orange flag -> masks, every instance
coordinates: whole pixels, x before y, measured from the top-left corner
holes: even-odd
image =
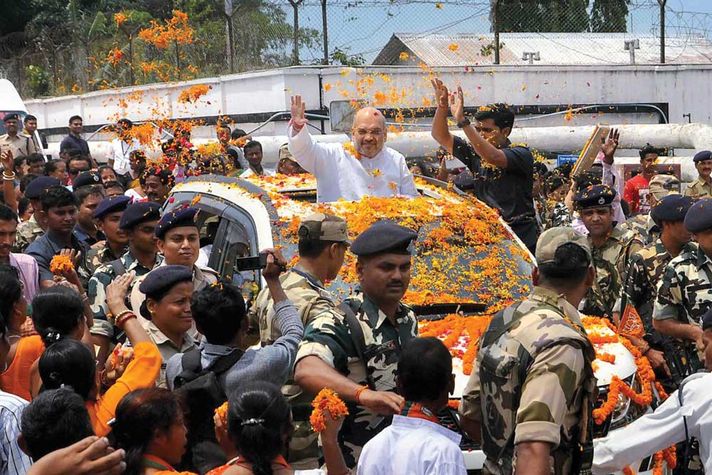
[[[625,308],[618,327],[618,333],[623,336],[641,338],[645,335],[645,328],[641,318],[634,306],[628,304]]]

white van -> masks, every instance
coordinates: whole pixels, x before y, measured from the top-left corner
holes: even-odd
[[[25,117],[29,114],[22,99],[13,84],[8,79],[0,79],[0,136],[6,133],[3,120],[6,115],[13,114],[18,114],[20,121],[20,131]],[[41,153],[47,158],[48,153],[46,140],[43,140],[38,131],[35,131],[35,139],[36,143],[40,144],[42,148]]]

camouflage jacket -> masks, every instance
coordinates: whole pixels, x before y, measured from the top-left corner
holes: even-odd
[[[108,245],[106,240],[102,240],[90,246],[87,257],[87,264],[88,270],[92,275],[101,266],[119,258],[128,250],[124,249],[120,256],[116,256]]]
[[[536,287],[528,298],[501,311],[493,319],[481,342],[475,367],[463,395],[461,410],[462,415],[482,422],[482,447],[486,457],[484,473],[508,475],[514,472],[517,463],[514,448],[516,444],[531,441],[552,443],[552,473],[559,474],[579,473],[572,470],[577,443],[591,443],[591,434],[589,424],[597,384],[591,366],[595,354],[582,326],[578,311],[561,296],[545,288]]]
[[[698,177],[695,181],[688,185],[684,192],[685,196],[690,196],[696,199],[701,198],[712,197],[712,184],[708,183],[703,179]]]
[[[30,244],[45,232],[38,223],[34,214],[29,220],[18,224],[15,244],[11,252],[19,253],[23,253]]]
[[[107,320],[108,308],[106,302],[106,288],[117,276],[114,267],[106,263],[99,266],[89,280],[87,292],[90,304],[94,317],[94,323],[91,330],[91,334],[112,338],[114,335],[114,326]],[[119,258],[126,272],[135,271],[136,275],[134,281],[131,285],[132,287],[140,277],[145,275],[152,270],[144,267],[129,251]],[[157,253],[153,269],[163,262],[163,257]],[[129,306],[129,300],[127,297],[127,306]],[[131,287],[129,287],[129,296],[131,291]]]
[[[643,247],[641,243],[635,236],[633,232],[614,227],[606,242],[600,247],[591,246],[593,261],[596,271],[596,280],[593,287],[587,293],[582,312],[588,315],[612,317],[612,313],[621,294],[621,290],[625,281],[626,272],[630,257]],[[589,235],[589,244],[591,240]]]
[[[648,214],[639,214],[625,221],[620,227],[622,230],[631,231],[635,234],[636,238],[644,245],[649,245],[655,242],[660,236],[660,230],[659,228]]]
[[[544,228],[547,229],[554,227],[565,226],[571,226],[572,218],[570,211],[564,202],[558,202],[554,203],[549,203],[548,211],[544,223]]]
[[[315,277],[297,265],[288,272],[279,277],[282,285],[287,296],[297,309],[301,319],[305,327],[315,316],[323,312],[336,307],[335,300],[330,292],[325,289],[323,284]],[[252,325],[258,326],[262,345],[268,345],[273,343],[282,335],[274,324],[275,315],[273,308],[273,302],[268,288],[264,287],[258,294],[248,313],[248,317]]]
[[[702,316],[709,307],[712,300],[712,261],[699,246],[691,244],[667,265],[658,284],[656,301],[653,313],[653,318],[658,320],[673,319],[686,323],[699,324]]]
[[[396,391],[395,375],[401,347],[404,343],[417,336],[418,330],[416,318],[412,310],[405,305],[401,305],[397,312],[394,325],[375,303],[362,293],[358,293],[345,301],[353,310],[363,330],[365,347],[365,364],[359,357],[350,331],[341,310],[335,309],[324,311],[307,324],[303,340],[299,348],[296,361],[308,356],[316,356],[359,385],[367,385],[366,368],[375,382],[375,389],[379,391]],[[377,415],[360,406],[352,405],[339,435],[339,442],[347,464],[351,467],[355,466],[364,444],[378,433],[390,423],[390,418]]]

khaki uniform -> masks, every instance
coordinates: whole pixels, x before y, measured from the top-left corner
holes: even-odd
[[[333,296],[316,277],[308,273],[298,266],[280,276],[281,284],[287,296],[297,309],[302,322],[305,326],[318,314],[335,308],[336,304]],[[268,288],[265,287],[260,291],[248,312],[248,316],[251,323],[259,327],[260,339],[262,346],[272,344],[282,335],[274,324],[275,314],[273,308],[273,302]]]
[[[8,134],[0,135],[0,151],[4,152],[8,150],[12,151],[13,158],[15,158],[41,152],[37,147],[33,139],[29,136],[24,134],[18,133],[14,138],[9,136]]]
[[[45,232],[38,223],[34,214],[33,214],[29,220],[18,224],[15,244],[12,251],[18,253],[23,253],[30,244]]]
[[[377,391],[396,391],[395,374],[401,346],[411,339],[417,337],[418,330],[416,318],[412,310],[403,305],[399,306],[394,325],[365,294],[359,293],[345,301],[353,310],[364,334],[365,352],[365,362],[360,359],[345,317],[340,310],[329,310],[318,315],[307,325],[302,343],[299,348],[296,361],[308,356],[316,356],[359,385],[367,385],[366,367],[373,379]],[[345,420],[339,438],[339,442],[348,467],[356,466],[363,445],[390,424],[390,418],[374,414],[362,406],[351,404],[349,408],[350,413]]]
[[[463,395],[460,411],[463,416],[481,422],[483,439],[482,447],[486,457],[483,473],[508,475],[514,472],[517,463],[527,463],[515,459],[514,448],[518,443],[538,441],[552,443],[551,474],[579,473],[573,469],[573,454],[580,442],[590,443],[590,425],[581,422],[591,420],[592,404],[595,400],[596,382],[591,366],[595,354],[582,326],[578,311],[566,300],[552,291],[537,286],[528,298],[501,311],[493,319],[482,340],[474,369]]]
[[[696,199],[708,197],[712,197],[712,185],[701,178],[699,176],[698,179],[693,182],[688,186],[684,192],[685,196],[689,196]]]
[[[114,337],[114,326],[107,320],[108,309],[106,301],[106,288],[117,276],[114,267],[107,263],[99,266],[93,274],[88,283],[87,293],[92,311],[94,316],[94,324],[91,329],[91,334],[103,336],[110,338]],[[136,275],[130,287],[130,291],[138,280],[163,262],[163,257],[157,253],[153,268],[149,269],[141,265],[137,259],[128,251],[120,259],[126,273],[134,271]],[[127,306],[131,303],[128,301]]]
[[[166,368],[168,360],[173,356],[179,353],[184,353],[195,347],[197,343],[196,339],[187,332],[184,336],[182,345],[178,347],[151,321],[139,317],[139,320],[150,338],[156,345],[162,357],[162,362],[159,377],[156,383],[156,387],[168,389],[166,378]]]
[[[592,246],[590,236],[589,243],[591,247],[594,266],[596,270],[596,280],[593,287],[587,293],[582,312],[587,315],[612,317],[612,313],[621,294],[621,290],[625,280],[626,272],[630,256],[642,248],[642,244],[635,236],[633,232],[614,227],[610,235],[604,244],[597,248]]]

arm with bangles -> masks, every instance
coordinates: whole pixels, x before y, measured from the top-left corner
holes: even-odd
[[[15,185],[16,176],[14,172],[14,162],[12,152],[9,150],[5,152],[0,152],[0,160],[3,166],[2,178],[3,180],[3,203],[17,213],[18,211],[18,202]]]

